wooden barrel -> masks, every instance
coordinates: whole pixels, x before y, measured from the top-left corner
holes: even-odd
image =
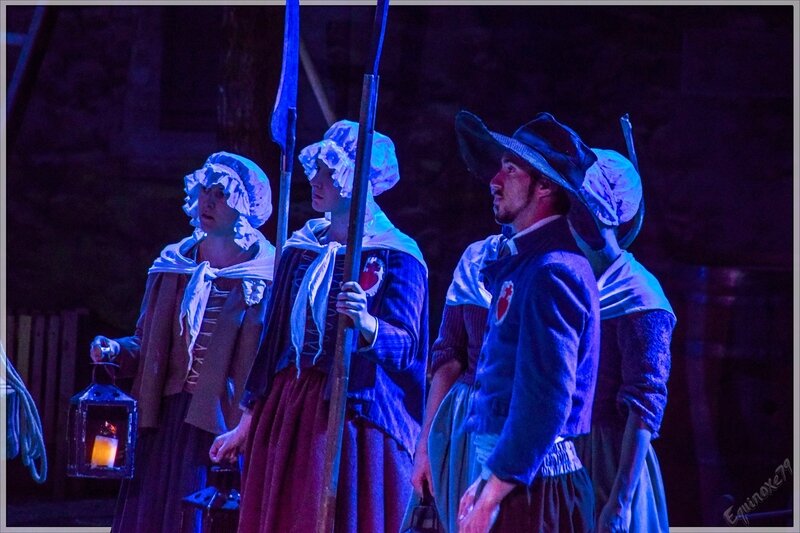
[[[734,501],[734,511],[759,489],[793,453],[793,370],[794,303],[792,271],[788,270],[695,266],[678,266],[658,274],[678,318],[672,344],[673,366],[669,384],[669,399],[662,435],[666,444],[683,447],[684,456],[678,460],[678,452],[662,454],[663,445],[657,449],[664,460],[665,475],[672,526],[704,526],[727,525],[722,512]],[[755,512],[779,510],[791,505],[791,482],[759,504]],[[670,490],[676,495],[676,502],[688,493],[693,501],[682,503],[695,509],[676,508],[670,500]],[[763,525],[789,525],[784,522]],[[691,479],[694,487],[686,486]]]

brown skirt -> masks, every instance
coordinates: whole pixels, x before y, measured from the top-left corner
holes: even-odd
[[[207,468],[210,464],[208,453],[215,435],[183,422],[192,396],[188,392],[182,392],[163,399],[159,428],[142,430],[136,444],[133,479],[123,481],[118,498],[112,529],[114,533],[171,533],[195,531],[197,514],[181,499],[205,487]]]
[[[246,448],[239,529],[241,533],[260,532],[305,533],[315,529],[321,499],[329,403],[323,399],[327,374],[311,369],[303,370],[298,379],[295,368],[289,367],[276,375],[273,386],[266,400],[257,404]],[[400,526],[403,510],[411,491],[411,459],[392,438],[372,424],[355,416],[348,410],[344,429],[336,511],[335,529],[337,533],[352,533],[397,532]]]

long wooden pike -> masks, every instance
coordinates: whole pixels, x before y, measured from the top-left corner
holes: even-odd
[[[620,123],[628,152],[628,156],[636,171],[640,173],[633,137],[632,126],[628,113],[625,113],[620,119]],[[618,243],[623,249],[628,247],[640,231],[643,221],[645,210],[644,197],[642,197],[639,208],[634,216],[633,222],[634,226]]]
[[[276,271],[283,247],[286,241],[288,229],[288,219],[291,179],[295,147],[297,114],[296,104],[297,100],[299,37],[299,0],[286,0],[282,70],[275,103],[270,120],[271,139],[281,147],[281,167],[279,193],[275,262]]]
[[[620,117],[620,123],[623,131],[623,135],[625,140],[629,158],[637,172],[639,172],[639,168],[633,139],[632,126],[628,113],[626,113]]]
[[[344,268],[345,282],[358,280],[360,267],[364,221],[369,173],[371,168],[371,157],[378,90],[378,69],[385,31],[389,4],[389,0],[378,0],[374,18],[371,51],[363,81],[354,179],[348,230],[348,237]],[[332,386],[326,440],[325,466],[321,507],[317,522],[317,533],[332,533],[334,528],[343,431],[345,419],[351,355],[357,334],[350,319],[344,315],[339,315],[337,341],[331,376]]]

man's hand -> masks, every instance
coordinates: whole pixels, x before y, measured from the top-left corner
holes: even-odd
[[[492,474],[484,485],[481,478],[477,479],[466,491],[460,502],[459,511],[459,532],[468,533],[488,533],[495,522],[500,510],[500,504],[507,494],[514,488],[515,484],[501,480]]]

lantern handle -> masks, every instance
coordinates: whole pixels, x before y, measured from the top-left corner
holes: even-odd
[[[97,368],[101,366],[105,366],[108,374],[111,376],[112,381],[112,385],[116,385],[115,380],[116,370],[121,366],[119,364],[106,361],[107,362],[100,362],[92,363],[93,366],[92,371],[92,384],[97,384],[96,375]],[[115,370],[111,371],[109,367],[113,368]]]

